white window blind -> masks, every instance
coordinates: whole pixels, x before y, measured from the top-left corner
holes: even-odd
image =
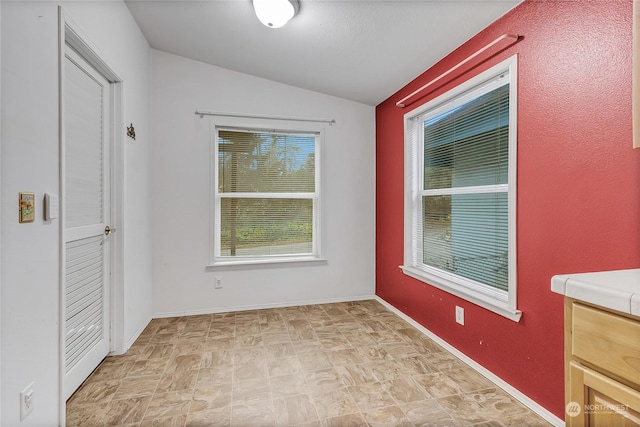
[[[405,227],[405,272],[444,289],[513,318],[520,316],[515,306],[515,104],[515,58],[486,72],[428,104],[417,112],[407,115],[406,149],[407,153],[406,204],[408,211]]]
[[[425,117],[422,121],[424,128],[424,185],[422,193],[422,245],[418,248],[424,264],[506,291],[508,287],[508,218],[507,198],[509,85],[506,84],[435,117]]]
[[[216,187],[214,201],[215,205],[214,264],[227,261],[258,261],[319,257],[318,235],[320,213],[318,183],[319,171],[317,167],[319,134],[311,133],[227,128],[217,128],[215,141],[216,155]]]

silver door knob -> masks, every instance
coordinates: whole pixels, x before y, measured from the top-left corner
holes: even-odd
[[[115,232],[116,231],[115,228],[111,228],[107,225],[104,230],[104,234],[108,236],[111,232]]]

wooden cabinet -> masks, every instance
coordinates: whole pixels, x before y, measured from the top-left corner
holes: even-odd
[[[566,426],[615,427],[640,426],[640,318],[582,303],[570,298],[565,298],[565,319],[566,325],[565,340]]]

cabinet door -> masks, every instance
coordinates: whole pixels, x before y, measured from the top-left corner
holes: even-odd
[[[615,381],[576,362],[572,361],[570,365],[570,401],[567,407],[567,414],[566,425],[571,426],[588,426],[592,427],[603,426],[619,427],[640,426],[640,392]]]
[[[635,384],[640,384],[640,322],[624,317],[580,304],[573,303],[571,349],[573,355],[593,366],[599,371],[603,370],[619,377],[624,378]]]

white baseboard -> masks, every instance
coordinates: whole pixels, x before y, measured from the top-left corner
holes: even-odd
[[[153,318],[161,318],[187,316],[193,315],[210,314],[232,312],[277,308],[324,304],[367,300],[376,299],[375,295],[362,295],[359,296],[332,298],[313,300],[296,301],[281,303],[273,303],[250,305],[226,307],[203,309],[171,312],[154,313]]]
[[[152,319],[152,316],[149,316],[139,329],[140,330],[136,331],[130,339],[125,345],[125,352],[132,346],[148,325]]]
[[[135,342],[142,333],[152,319],[150,315],[142,324],[138,331],[136,331],[133,335],[128,341],[124,343],[124,348],[120,351],[111,351],[108,356],[116,356],[125,354],[129,349]]]
[[[508,383],[466,355],[461,352],[410,317],[405,314],[378,296],[374,296],[376,300],[428,337],[492,382],[540,416],[553,425],[557,427],[565,426],[565,422],[556,416],[536,402]]]

